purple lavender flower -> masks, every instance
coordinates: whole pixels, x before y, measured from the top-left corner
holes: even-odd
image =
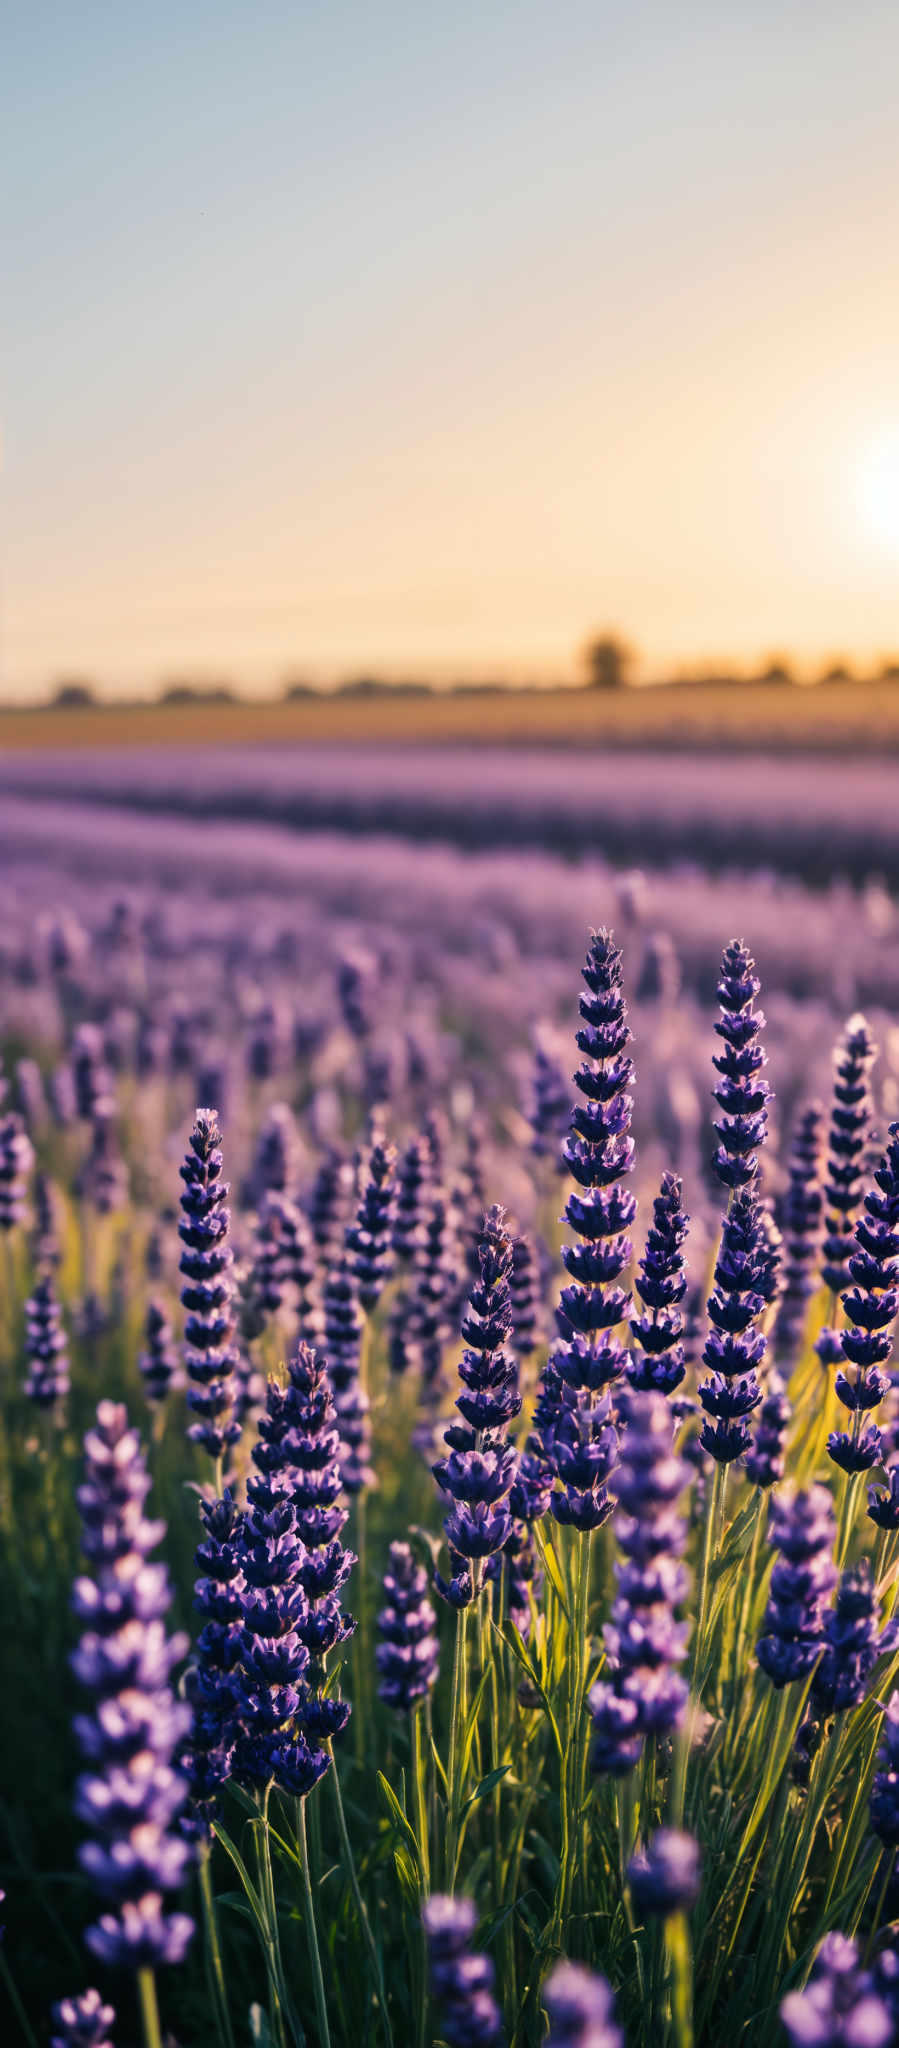
[[[83,1022],[74,1033],[71,1055],[71,1070],[74,1087],[76,1112],[81,1121],[92,1123],[110,1118],[114,1111],[114,1095],[112,1079],[108,1069],[102,1035],[95,1025]]]
[[[899,1691],[894,1690],[882,1710],[881,1742],[877,1752],[877,1769],[874,1775],[870,1798],[871,1826],[883,1845],[893,1849],[899,1846]]]
[[[634,1905],[638,1914],[647,1917],[666,1917],[671,1914],[689,1911],[698,1896],[701,1873],[699,1845],[692,1835],[676,1829],[660,1828],[650,1839],[645,1848],[631,1859],[627,1873]]]
[[[871,1486],[868,1490],[868,1517],[878,1526],[894,1533],[899,1527],[899,1464],[892,1464],[886,1471],[887,1487],[879,1489]]]
[[[865,1018],[858,1013],[850,1019],[834,1053],[834,1096],[829,1134],[825,1189],[825,1232],[823,1240],[822,1276],[834,1299],[846,1288],[849,1277],[849,1260],[855,1248],[854,1228],[862,1202],[866,1155],[871,1136],[873,1113],[870,1075],[878,1050]],[[814,1346],[823,1364],[840,1364],[842,1356],[839,1333],[829,1326],[822,1330]]]
[[[461,1324],[466,1346],[458,1369],[464,1386],[455,1404],[464,1422],[451,1424],[443,1435],[450,1454],[432,1467],[442,1492],[455,1503],[444,1524],[452,1563],[452,1581],[437,1580],[438,1590],[455,1605],[466,1604],[481,1590],[480,1561],[501,1550],[512,1529],[508,1500],[515,1474],[515,1451],[507,1440],[508,1425],[521,1409],[516,1359],[504,1349],[512,1329],[510,1285],[512,1246],[501,1207],[494,1207],[485,1214],[479,1249],[480,1276],[472,1291],[469,1306]]]
[[[294,1115],[288,1104],[276,1101],[267,1110],[258,1135],[252,1174],[253,1203],[259,1208],[264,1206],[266,1196],[273,1194],[285,1195],[293,1183],[295,1162],[299,1143]]]
[[[328,1271],[323,1294],[326,1349],[341,1441],[341,1481],[348,1492],[355,1493],[374,1486],[376,1476],[371,1461],[371,1429],[369,1400],[361,1384],[360,1367],[363,1318],[351,1256],[346,1251],[339,1264]]]
[[[545,1981],[542,1996],[551,2027],[544,2048],[624,2048],[624,2036],[615,2021],[614,2000],[606,1979],[574,1962],[561,1961]]]
[[[500,2048],[504,2038],[500,2013],[493,1993],[494,1971],[488,1959],[470,1948],[478,1917],[473,1903],[463,1898],[434,1893],[423,1906],[422,1920],[427,1940],[432,1988],[441,2010],[441,2031],[449,2048]]]
[[[51,1409],[68,1394],[70,1381],[67,1342],[51,1275],[45,1272],[38,1280],[33,1293],[25,1305],[25,1351],[28,1367],[25,1385],[25,1395],[39,1407]]]
[[[814,1291],[824,1225],[824,1109],[815,1101],[803,1111],[794,1134],[789,1165],[789,1180],[782,1213],[784,1248],[783,1291],[771,1338],[776,1360],[791,1366],[803,1331],[808,1305]]]
[[[25,1208],[25,1183],[33,1162],[33,1149],[21,1117],[15,1111],[0,1117],[0,1230],[8,1232],[23,1220]]]
[[[582,1023],[575,1037],[584,1058],[574,1078],[584,1100],[572,1110],[572,1130],[563,1148],[565,1161],[578,1186],[566,1203],[565,1218],[581,1241],[561,1251],[570,1282],[562,1289],[557,1317],[562,1340],[552,1351],[552,1362],[563,1384],[561,1405],[553,1435],[556,1470],[564,1490],[552,1497],[555,1518],[583,1529],[600,1526],[612,1508],[604,1483],[614,1462],[616,1446],[608,1387],[624,1375],[628,1354],[615,1328],[631,1313],[631,1295],[617,1283],[633,1254],[628,1232],[636,1211],[635,1196],[623,1183],[633,1164],[634,1142],[630,1135],[632,1063],[625,1050],[631,1036],[621,986],[621,956],[608,930],[592,934],[583,976],[588,991],[579,998]]]
[[[90,1834],[78,1857],[89,1879],[110,1908],[87,1933],[88,1944],[102,1962],[133,1968],[183,1959],[194,1925],[186,1915],[164,1911],[163,1896],[181,1885],[191,1852],[173,1829],[185,1801],[186,1783],[172,1762],[190,1714],[174,1700],[169,1677],[187,1648],[186,1638],[164,1633],[170,1593],[165,1566],[147,1561],[164,1533],[164,1523],[148,1521],[143,1510],[150,1484],[137,1432],[129,1428],[125,1408],[104,1400],[85,1439],[85,1476],[77,1495],[82,1522],[82,1546],[93,1574],[75,1580],[72,1603],[83,1633],[71,1660],[75,1675],[92,1699],[91,1711],[75,1718],[75,1734],[88,1767],[76,1786],[76,1812]]]
[[[757,1372],[766,1352],[766,1338],[759,1324],[772,1286],[772,1259],[764,1229],[762,1208],[745,1186],[736,1189],[724,1218],[712,1292],[707,1305],[711,1327],[701,1356],[711,1376],[699,1384],[698,1393],[707,1417],[700,1434],[700,1443],[718,1463],[729,1463],[740,1457],[750,1445],[747,1417],[763,1398]]]
[[[400,1340],[410,1358],[420,1364],[422,1418],[412,1440],[425,1456],[434,1457],[436,1421],[444,1389],[443,1361],[446,1347],[457,1325],[455,1313],[463,1272],[461,1248],[453,1227],[449,1201],[441,1185],[432,1184],[421,1251],[413,1269],[410,1294],[406,1299],[408,1314],[403,1336],[391,1318],[392,1362],[398,1365]]]
[[[65,1998],[52,2006],[51,2015],[54,2031],[51,2037],[50,2048],[113,2048],[112,2033],[116,2018],[114,2007],[105,2003],[96,1989],[91,1988],[79,1995]]]
[[[281,1250],[281,1268],[284,1282],[294,1290],[297,1342],[305,1342],[314,1346],[323,1340],[324,1324],[319,1294],[319,1267],[315,1244],[306,1218],[296,1204],[283,1197],[271,1197],[269,1207],[276,1209]]]
[[[783,1479],[785,1470],[785,1445],[792,1411],[781,1375],[774,1369],[769,1374],[765,1394],[758,1412],[756,1428],[744,1465],[745,1474],[755,1486],[766,1489]]]
[[[368,1153],[360,1169],[359,1199],[355,1218],[346,1231],[346,1247],[351,1259],[360,1302],[368,1314],[373,1310],[391,1273],[394,1258],[392,1240],[396,1200],[396,1148],[385,1140],[379,1125],[375,1123]]]
[[[714,1125],[719,1141],[713,1162],[718,1179],[729,1189],[745,1188],[758,1172],[758,1152],[767,1132],[767,1106],[772,1093],[762,1073],[767,1057],[758,1040],[766,1019],[753,1007],[761,985],[755,973],[753,960],[742,941],[732,941],[724,950],[717,994],[722,1013],[714,1028],[724,1042],[722,1051],[712,1061],[721,1080],[713,1093],[722,1113]]]
[[[77,1193],[92,1205],[99,1215],[109,1215],[126,1204],[128,1192],[127,1170],[121,1152],[115,1125],[111,1116],[97,1117],[92,1121],[90,1149],[77,1182]]]
[[[38,1171],[34,1183],[34,1215],[30,1241],[32,1256],[38,1269],[42,1270],[59,1266],[62,1259],[61,1237],[63,1226],[63,1214],[61,1198],[56,1185],[46,1173]]]
[[[189,1384],[187,1402],[199,1418],[187,1433],[218,1461],[241,1432],[234,1415],[234,1371],[238,1356],[233,1343],[232,1254],[227,1241],[230,1218],[227,1206],[228,1184],[221,1179],[222,1162],[220,1129],[215,1111],[199,1108],[181,1174],[185,1186],[181,1198],[182,1219],[178,1229],[183,1247],[179,1266],[185,1281],[180,1298],[188,1311],[185,1326],[185,1362]]]
[[[571,1093],[563,1040],[546,1025],[537,1024],[532,1028],[531,1041],[532,1062],[530,1080],[530,1094],[527,1111],[532,1133],[532,1149],[536,1159],[550,1159],[560,1171],[560,1148],[570,1122],[571,1106]]]
[[[408,1543],[394,1542],[390,1545],[389,1567],[384,1580],[385,1604],[377,1617],[381,1639],[375,1651],[379,1675],[378,1696],[396,1710],[409,1711],[432,1690],[438,1676],[439,1646],[436,1631],[436,1614],[428,1595],[428,1575],[417,1562]]]
[[[229,1489],[220,1500],[200,1503],[205,1535],[194,1556],[200,1574],[195,1583],[194,1602],[204,1621],[197,1643],[195,1664],[187,1674],[186,1692],[192,1708],[190,1735],[179,1760],[190,1784],[190,1808],[181,1825],[186,1838],[206,1842],[220,1807],[221,1792],[230,1774],[237,1736],[233,1678],[241,1653],[242,1596],[245,1590],[238,1545],[241,1515]]]
[[[346,948],[339,961],[337,968],[337,995],[344,1022],[356,1042],[363,1045],[374,1029],[374,1006],[377,994],[378,966],[373,956],[360,946]]]
[[[541,1341],[541,1300],[539,1268],[534,1248],[526,1235],[518,1235],[513,1240],[512,1269],[510,1279],[513,1325],[513,1343],[519,1359],[525,1360]]]
[[[832,1555],[836,1531],[830,1494],[826,1488],[816,1484],[803,1492],[785,1492],[771,1501],[770,1540],[780,1554],[773,1568],[763,1625],[765,1632],[755,1647],[758,1661],[773,1685],[778,1688],[807,1675],[820,1655],[824,1642],[828,1603],[837,1577]]]
[[[413,1264],[422,1248],[427,1220],[429,1196],[432,1182],[432,1166],[429,1147],[425,1136],[414,1136],[406,1147],[401,1158],[397,1180],[396,1208],[393,1221],[392,1244],[395,1257],[401,1266]]]
[[[625,1422],[620,1461],[613,1483],[620,1505],[614,1526],[624,1561],[616,1565],[616,1597],[604,1633],[610,1673],[591,1689],[589,1703],[594,1725],[592,1763],[597,1772],[625,1775],[637,1763],[646,1736],[671,1733],[680,1723],[689,1693],[677,1667],[686,1651],[687,1627],[676,1619],[676,1610],[687,1594],[687,1577],[682,1561],[687,1529],[677,1510],[690,1470],[674,1453],[672,1411],[662,1394],[628,1392],[623,1404]],[[635,1712],[621,1713],[622,1702]]]
[[[144,1349],[138,1361],[147,1400],[154,1404],[163,1403],[172,1388],[180,1382],[179,1361],[171,1326],[164,1308],[158,1300],[148,1302],[144,1327]]]
[[[653,1208],[653,1219],[634,1285],[642,1306],[641,1314],[630,1322],[630,1331],[638,1350],[628,1363],[628,1379],[633,1389],[671,1394],[682,1382],[685,1374],[683,1334],[685,1321],[679,1306],[687,1290],[687,1280],[682,1247],[687,1234],[688,1219],[683,1209],[681,1181],[674,1173],[665,1172]]]
[[[320,1256],[330,1263],[342,1241],[352,1202],[354,1186],[352,1168],[335,1148],[325,1154],[308,1196],[307,1215]]]
[[[835,1931],[826,1936],[819,1947],[806,1988],[789,1993],[780,2005],[780,2016],[792,2048],[887,2048],[894,2039],[893,2021],[887,2005],[877,1992],[872,1974],[861,1966],[858,1943]]]
[[[847,1472],[867,1469],[880,1461],[881,1437],[877,1425],[862,1426],[862,1417],[879,1405],[890,1384],[883,1369],[892,1354],[892,1327],[899,1312],[899,1122],[890,1125],[890,1141],[874,1173],[875,1186],[867,1195],[855,1228],[853,1250],[848,1259],[848,1271],[855,1285],[841,1296],[848,1324],[839,1336],[844,1360],[855,1369],[852,1380],[842,1369],[837,1375],[836,1388],[839,1399],[854,1416],[852,1432],[834,1432],[828,1439],[828,1453]]]

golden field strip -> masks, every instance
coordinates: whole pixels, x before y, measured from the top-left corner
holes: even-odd
[[[678,684],[606,692],[584,689],[533,690],[356,697],[324,694],[289,700],[115,704],[74,707],[13,707],[0,709],[0,749],[136,747],[219,743],[238,747],[256,743],[373,742],[454,742],[514,745],[770,749],[776,751],[878,752],[899,750],[899,682],[868,681],[804,687],[778,683]]]

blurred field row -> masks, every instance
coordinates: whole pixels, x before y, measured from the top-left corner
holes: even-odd
[[[798,685],[787,682],[690,683],[619,689],[495,690],[343,698],[323,693],[276,701],[223,701],[0,708],[0,748],[80,748],[167,745],[353,741],[494,743],[551,746],[652,746],[686,750],[721,747],[793,751],[876,752],[899,750],[899,682],[883,679]]]

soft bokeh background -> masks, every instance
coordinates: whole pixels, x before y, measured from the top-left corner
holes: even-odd
[[[890,4],[623,4],[381,5],[172,5],[152,9],[41,5],[8,11],[3,34],[0,180],[4,282],[2,679],[5,702],[44,694],[61,675],[86,675],[107,694],[152,692],[172,674],[225,677],[243,691],[271,693],[292,673],[327,683],[361,670],[434,679],[569,680],[583,635],[609,622],[638,642],[644,679],[709,665],[751,668],[776,649],[811,671],[838,655],[870,670],[898,645],[899,425],[895,138],[899,19]]]

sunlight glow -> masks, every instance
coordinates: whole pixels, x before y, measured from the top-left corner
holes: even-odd
[[[867,534],[889,552],[899,554],[899,425],[873,439],[864,454],[859,470],[858,487],[859,510]]]

